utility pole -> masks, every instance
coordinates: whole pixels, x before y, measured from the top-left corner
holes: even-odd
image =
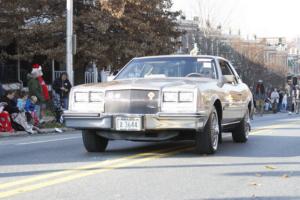
[[[74,81],[73,64],[73,0],[67,0],[66,2],[67,12],[66,25],[67,23],[66,38],[66,70],[68,74],[69,80],[72,85],[74,85]]]

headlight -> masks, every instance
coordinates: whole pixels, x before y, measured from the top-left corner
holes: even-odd
[[[90,101],[93,102],[102,102],[104,97],[104,93],[102,92],[91,92],[90,95]]]
[[[89,102],[89,93],[87,92],[76,92],[75,95],[75,102]]]
[[[164,92],[163,97],[163,101],[166,102],[193,102],[194,100],[194,93],[192,92]]]
[[[165,92],[163,95],[163,101],[166,102],[177,102],[178,100],[178,92]]]
[[[191,92],[180,92],[179,95],[179,102],[193,102],[194,96],[195,95]]]

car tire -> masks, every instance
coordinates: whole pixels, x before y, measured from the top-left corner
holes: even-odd
[[[237,143],[246,143],[248,141],[249,133],[251,128],[250,123],[250,116],[248,108],[247,111],[243,119],[233,131],[232,134],[233,141]]]
[[[89,152],[103,152],[105,151],[108,144],[108,139],[102,137],[98,135],[97,135],[95,131],[87,130],[83,130],[82,133],[83,145],[84,143],[85,149]]]
[[[215,108],[214,107],[207,122],[203,130],[203,131],[197,133],[196,136],[195,141],[196,145],[195,149],[196,153],[201,154],[214,154],[217,150],[219,142],[220,128],[220,126],[217,112]]]

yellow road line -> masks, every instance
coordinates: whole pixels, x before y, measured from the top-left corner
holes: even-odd
[[[32,191],[36,190],[50,186],[56,185],[62,183],[68,182],[73,180],[89,176],[102,173],[108,171],[120,168],[126,167],[145,162],[169,156],[185,151],[193,149],[194,148],[188,147],[184,147],[186,148],[180,147],[182,148],[178,148],[162,153],[154,154],[144,158],[139,158],[135,160],[129,160],[126,162],[119,163],[110,165],[103,168],[97,169],[91,169],[88,171],[81,171],[77,173],[64,177],[59,177],[55,179],[40,183],[26,186],[17,188],[18,189],[13,189],[5,192],[1,192],[0,194],[0,198],[5,198]]]
[[[299,124],[300,126],[300,123],[298,121],[294,121],[283,125],[277,125],[279,124],[267,126],[262,128],[254,129],[256,130],[251,131],[251,134],[257,134],[263,132],[272,130],[278,128],[288,128],[292,125],[297,125]]]
[[[44,180],[45,179],[53,178],[58,176],[62,176],[90,169],[99,167],[103,167],[107,165],[110,165],[121,162],[125,162],[125,161],[142,157],[148,156],[152,156],[157,154],[160,153],[174,149],[174,146],[173,148],[156,150],[151,152],[141,153],[117,159],[111,160],[106,160],[104,161],[91,164],[72,169],[60,171],[61,172],[55,172],[47,174],[35,176],[35,177],[23,179],[24,180],[13,181],[5,183],[0,184],[0,190],[1,190],[16,186],[30,183]]]

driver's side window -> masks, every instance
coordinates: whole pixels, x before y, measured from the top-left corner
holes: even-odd
[[[235,82],[232,84],[237,84],[237,79],[233,72],[232,71],[231,67],[230,67],[229,63],[224,60],[219,60],[219,64],[222,72],[222,75],[233,75],[235,78]]]

